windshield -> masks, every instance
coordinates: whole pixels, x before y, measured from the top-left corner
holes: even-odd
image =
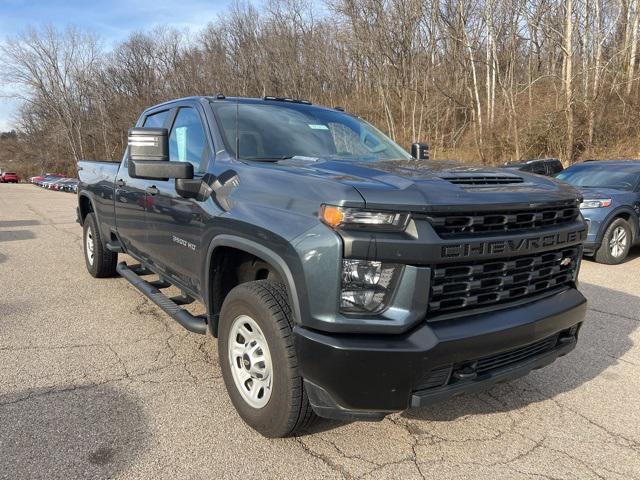
[[[264,103],[248,103],[212,102],[212,106],[220,125],[227,149],[234,155],[242,159],[264,161],[274,161],[296,157],[368,161],[411,159],[409,154],[370,124],[359,119],[336,110],[330,110],[302,104],[286,104],[282,102]]]
[[[631,191],[635,188],[640,178],[640,168],[633,169],[616,166],[596,165],[586,167],[582,166],[569,168],[557,174],[556,178],[577,187],[592,188],[606,188]]]

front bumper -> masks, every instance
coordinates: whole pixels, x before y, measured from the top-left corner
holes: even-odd
[[[327,334],[297,326],[294,331],[298,360],[312,406],[320,416],[341,419],[379,419],[387,413],[425,405],[464,393],[486,388],[496,383],[525,375],[533,369],[545,366],[575,347],[578,329],[586,313],[586,300],[576,289],[571,289],[519,307],[436,322],[424,322],[411,331],[400,335]],[[496,368],[486,368],[492,361]],[[499,360],[508,357],[515,361]],[[544,349],[534,345],[547,345]]]
[[[594,255],[596,251],[600,248],[601,244],[602,243],[592,242],[586,242],[583,246],[583,254],[586,256],[590,256]]]
[[[587,233],[583,247],[584,254],[588,256],[594,255],[595,253],[600,247],[602,243],[602,238],[611,217],[611,209],[603,208],[598,209],[591,209],[583,210],[582,212],[587,228]]]

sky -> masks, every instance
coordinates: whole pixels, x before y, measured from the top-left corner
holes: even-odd
[[[0,42],[20,33],[30,26],[37,27],[50,24],[61,30],[70,25],[98,34],[107,48],[126,38],[132,31],[149,30],[159,25],[167,25],[182,29],[186,28],[197,30],[216,18],[218,14],[226,10],[232,0],[116,0],[109,1],[93,0],[0,0]],[[11,130],[19,102],[6,96],[12,93],[8,87],[0,84],[0,131]]]

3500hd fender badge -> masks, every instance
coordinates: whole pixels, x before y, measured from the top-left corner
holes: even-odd
[[[582,241],[586,238],[586,229],[575,231],[561,232],[537,237],[485,242],[466,243],[446,245],[441,247],[441,258],[457,258],[483,256],[497,254],[520,253],[526,253],[544,248],[576,243]]]
[[[172,237],[172,241],[184,247],[186,247],[194,251],[196,250],[196,245],[181,238],[174,235]]]

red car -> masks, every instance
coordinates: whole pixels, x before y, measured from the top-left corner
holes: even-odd
[[[5,183],[18,183],[19,179],[18,175],[14,172],[3,172],[1,176],[0,177],[0,182]]]

